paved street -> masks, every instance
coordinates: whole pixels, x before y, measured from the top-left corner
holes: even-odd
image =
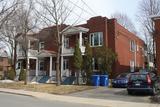
[[[135,102],[139,102],[150,103],[150,96],[143,94],[132,95],[128,95],[126,89],[124,88],[113,88],[99,87],[101,88],[92,89],[94,90],[89,90],[81,92],[70,94],[68,95],[73,96],[79,97],[92,98],[105,99],[109,100],[124,101]]]
[[[0,93],[0,107],[101,107],[99,106],[88,105],[80,104],[68,103],[64,102],[54,101],[43,100],[32,97],[17,95],[2,93]]]

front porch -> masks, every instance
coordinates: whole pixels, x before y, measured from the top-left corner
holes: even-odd
[[[55,53],[51,51],[47,51],[43,50],[37,53],[36,57],[28,57],[28,67],[29,71],[28,76],[28,81],[31,82],[37,82],[42,83],[55,82],[56,74],[55,66],[56,58]],[[19,58],[17,62],[16,77],[17,81],[18,80],[21,69],[26,69],[26,62],[24,58]]]

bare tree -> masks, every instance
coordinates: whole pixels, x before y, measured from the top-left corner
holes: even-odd
[[[32,31],[36,26],[37,18],[36,20],[33,13],[34,7],[34,2],[33,4],[32,0],[18,0],[19,2],[17,6],[17,8],[15,12],[14,10],[14,14],[12,14],[10,18],[9,17],[5,23],[4,23],[0,33],[2,34],[1,38],[4,42],[9,47],[12,59],[14,59],[13,63],[14,69],[15,71],[16,59],[17,59],[16,57],[17,41],[20,43],[26,63],[26,77],[25,84],[27,84],[27,81],[29,73],[28,56],[28,39],[27,37],[28,33]],[[21,36],[22,38],[22,40],[20,41],[17,40],[17,37],[18,37]]]
[[[5,22],[6,20],[7,22],[7,20],[10,16],[11,15],[15,12],[16,9],[19,2],[19,0],[0,0],[0,29]]]
[[[134,25],[131,20],[126,14],[120,13],[116,12],[118,13],[113,13],[115,14],[111,15],[112,18],[116,18],[118,23],[120,24],[131,32],[135,34],[137,33],[136,29]]]
[[[68,19],[71,15],[75,6],[72,6],[67,3],[66,0],[39,0],[35,1],[38,3],[39,10],[36,11],[38,17],[41,18],[42,22],[44,22],[48,27],[52,25],[56,26],[55,27],[55,29],[53,29],[55,32],[53,36],[55,40],[56,41],[52,41],[54,42],[54,47],[57,46],[57,53],[56,57],[57,55],[56,62],[56,79],[58,87],[60,84],[60,77],[61,79],[60,72],[60,60],[62,44],[62,38],[61,38],[64,32],[63,31],[64,26],[63,28],[63,26]],[[79,18],[77,18],[74,23],[76,23],[77,22]]]
[[[144,34],[147,46],[147,52],[149,57],[149,54],[153,54],[153,58],[155,62],[155,53],[154,36],[153,38],[154,34],[154,24],[151,19],[150,16],[160,14],[160,0],[142,0],[139,4],[139,11],[137,16],[139,21],[141,25],[142,31],[143,29],[143,34]]]

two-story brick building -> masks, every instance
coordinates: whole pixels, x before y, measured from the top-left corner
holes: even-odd
[[[70,26],[70,27],[63,25],[62,29],[64,33],[63,32],[62,39],[61,61],[61,76],[64,77],[75,76],[75,71],[73,65],[73,58],[74,48],[77,40],[78,40],[82,54],[83,55],[84,55],[85,49],[84,43],[87,39],[93,49],[104,45],[112,49],[118,56],[118,60],[114,63],[112,71],[112,75],[114,76],[120,73],[134,71],[135,66],[136,67],[143,67],[144,65],[144,57],[143,52],[144,42],[134,34],[130,32],[122,26],[121,25],[117,23],[116,19],[109,19],[105,17],[97,16],[99,17],[95,17],[88,19],[87,23],[76,26]],[[55,69],[55,65],[57,48],[55,41],[54,32],[54,26],[51,27],[42,29],[39,33],[31,35],[28,36],[29,57],[30,73],[31,75],[39,77],[43,75],[54,78],[56,73]],[[18,57],[18,67],[20,67],[23,57],[21,52],[20,45],[19,46],[17,51]],[[97,64],[95,59],[93,57],[93,71],[97,71]],[[21,41],[21,37],[18,37],[19,41]],[[94,56],[94,52],[93,50],[93,54]],[[32,80],[34,80],[33,77]],[[32,48],[35,47],[37,48]]]
[[[159,50],[160,44],[160,16],[151,16],[151,17],[155,24],[155,28],[154,37],[156,52],[156,65],[157,69],[158,73],[157,71],[158,75],[160,75],[160,48]]]

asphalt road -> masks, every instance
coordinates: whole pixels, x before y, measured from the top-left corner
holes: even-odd
[[[100,87],[95,89],[94,89],[80,92],[71,94],[68,95],[71,96],[81,97],[90,98],[102,99],[113,100],[123,101],[132,102],[142,102],[149,103],[151,102],[150,99],[151,96],[148,95],[143,93],[139,93],[134,95],[128,95],[126,89],[124,88],[112,88]]]
[[[51,101],[39,99],[33,97],[18,95],[8,94],[4,93],[0,93],[0,107],[101,107],[99,106],[87,105],[81,104],[77,104],[73,102],[74,103],[70,103],[55,101]]]

